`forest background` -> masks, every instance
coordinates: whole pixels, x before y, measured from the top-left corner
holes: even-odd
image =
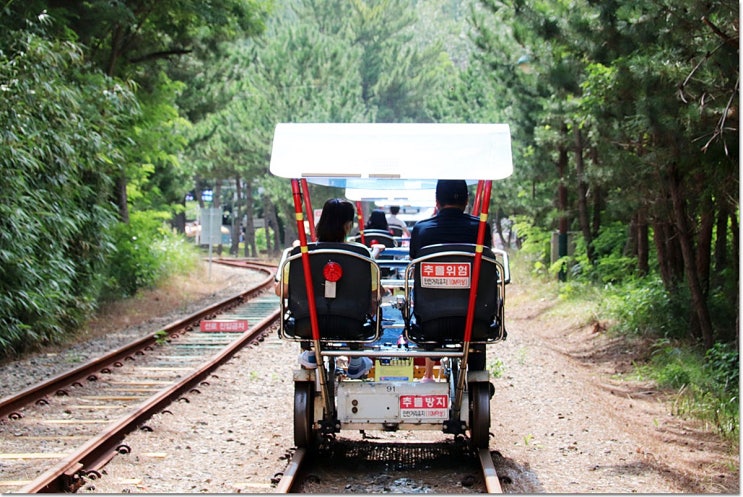
[[[128,0],[5,0],[0,11],[0,193],[0,356],[11,357],[74,334],[102,302],[129,296],[190,264],[184,235],[189,213],[186,197],[201,206],[228,207],[233,255],[275,254],[297,235],[287,181],[268,174],[273,127],[280,122],[501,122],[510,124],[513,137],[514,176],[494,184],[491,208],[495,234],[503,235],[502,220],[513,221],[520,249],[534,271],[560,280],[565,299],[591,291],[614,331],[652,340],[650,361],[660,361],[663,381],[702,400],[722,431],[737,436],[739,360],[739,5],[737,1],[597,0]],[[320,201],[343,193],[312,186],[311,195]]]

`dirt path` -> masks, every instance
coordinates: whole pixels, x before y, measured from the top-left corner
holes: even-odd
[[[594,332],[594,323],[580,322],[554,299],[547,296],[540,300],[534,288],[521,287],[515,283],[509,286],[507,310],[509,335],[507,341],[489,349],[489,360],[500,358],[504,376],[495,380],[496,390],[492,410],[494,439],[491,443],[504,457],[499,463],[499,475],[509,476],[514,484],[505,486],[508,492],[587,493],[739,493],[739,460],[737,451],[695,422],[671,416],[671,400],[647,384],[617,379],[620,373],[627,372],[636,354],[620,340],[611,340],[600,330]]]

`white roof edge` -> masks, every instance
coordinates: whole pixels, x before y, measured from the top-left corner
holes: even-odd
[[[343,178],[373,179],[378,189],[380,183],[377,179],[409,179],[432,180],[436,179],[497,180],[510,176],[513,170],[510,129],[508,124],[422,123],[281,123],[276,126],[273,141],[270,170],[276,176],[290,178],[306,178],[310,181],[344,187]]]

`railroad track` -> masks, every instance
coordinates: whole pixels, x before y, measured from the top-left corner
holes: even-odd
[[[126,434],[136,430],[148,430],[148,419],[157,412],[168,413],[168,403],[184,401],[204,387],[204,380],[215,367],[245,345],[262,340],[275,317],[276,299],[272,294],[264,299],[261,294],[272,282],[275,266],[229,260],[229,264],[264,271],[268,277],[257,287],[170,325],[160,332],[27,390],[21,396],[0,400],[0,445],[0,460],[2,491],[27,493],[76,491],[83,484],[101,477],[103,467],[118,453],[128,453]],[[302,474],[312,456],[303,449],[296,449],[287,465],[274,482],[278,493],[302,491]],[[484,448],[476,459],[471,452],[466,458],[470,473],[478,462],[482,476],[472,483],[472,491],[496,493],[501,491],[490,453]],[[387,465],[398,463],[403,452],[414,450],[404,460],[417,457],[425,465],[427,453],[437,450],[434,444],[417,450],[390,444],[385,453],[368,449],[363,442],[353,451],[360,451],[369,463],[385,460]],[[238,342],[236,333],[199,333],[194,331],[203,320],[226,319],[233,321],[249,315],[251,327]],[[374,473],[365,463],[355,467],[354,477]],[[201,360],[211,355],[210,361]]]
[[[411,473],[427,467],[433,472],[442,471],[452,471],[457,466],[472,467],[478,464],[481,475],[477,481],[470,481],[472,492],[503,493],[499,478],[496,472],[491,453],[487,448],[479,449],[476,454],[463,444],[441,443],[373,443],[345,440],[330,448],[326,447],[315,454],[304,448],[297,448],[277,483],[275,493],[296,493],[302,490],[303,480],[307,478],[308,471],[317,471],[318,465],[331,467],[330,471],[344,471],[343,466],[349,465],[351,473],[363,467],[365,472],[373,473],[377,470],[375,466],[382,462],[382,472],[387,471],[391,465],[398,465],[401,470]],[[339,493],[341,488],[314,488],[310,493]],[[310,465],[315,467],[311,470],[307,470]],[[314,479],[323,480],[312,476],[310,480]]]
[[[248,291],[213,305],[132,343],[0,401],[0,466],[2,470],[2,490],[24,493],[76,491],[85,476],[90,479],[99,476],[99,470],[118,452],[129,451],[122,442],[126,434],[134,430],[146,428],[146,420],[176,400],[187,400],[188,395],[204,385],[204,379],[236,352],[250,343],[262,341],[279,316],[277,298],[268,289],[272,287],[276,266],[246,261],[218,261],[265,273],[267,278]],[[200,332],[204,324],[208,333]]]

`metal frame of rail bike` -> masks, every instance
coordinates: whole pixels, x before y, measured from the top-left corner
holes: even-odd
[[[312,447],[320,438],[345,430],[440,430],[447,434],[461,435],[468,432],[471,446],[478,449],[488,447],[490,422],[490,386],[488,370],[468,372],[466,366],[472,340],[474,312],[483,257],[484,240],[493,179],[463,178],[478,181],[472,212],[479,220],[477,239],[472,257],[467,309],[461,342],[435,346],[418,347],[414,344],[407,348],[374,343],[379,337],[379,332],[370,340],[354,344],[322,339],[313,289],[304,208],[308,214],[310,238],[314,242],[315,236],[307,179],[332,186],[344,186],[339,180],[341,173],[332,169],[345,161],[357,165],[359,178],[370,165],[351,161],[348,154],[364,147],[366,135],[371,136],[369,152],[386,139],[394,145],[400,145],[399,134],[409,137],[399,155],[414,162],[418,152],[429,155],[429,161],[441,160],[439,167],[428,167],[426,173],[413,172],[428,180],[427,188],[451,172],[453,160],[482,144],[482,153],[469,159],[474,163],[473,169],[499,175],[498,179],[511,175],[510,136],[506,125],[345,125],[279,124],[274,135],[271,170],[276,175],[290,177],[299,239],[299,255],[284,263],[302,263],[312,336],[300,339],[311,342],[318,365],[317,369],[299,369],[294,371],[294,440],[297,447]],[[417,357],[439,359],[446,381],[427,383],[413,381],[413,377],[366,380],[351,380],[337,371],[335,359],[342,356],[373,358],[375,370],[385,361],[410,361]],[[405,267],[403,282],[384,279],[384,284],[404,287],[406,298],[396,304],[410,317],[412,302],[409,279],[416,261],[371,261],[379,266]],[[498,286],[501,302],[505,300],[505,286],[510,280],[507,254],[502,251],[496,251],[503,261],[485,261],[497,264],[499,277],[493,284]],[[308,163],[306,171],[292,176],[283,166],[291,160]],[[336,156],[327,153],[332,148],[321,142],[326,138],[346,144]],[[501,306],[498,336],[487,343],[503,339],[505,332]],[[383,185],[391,174],[385,173],[383,179],[367,179],[367,185]],[[441,147],[434,157],[425,146],[427,140]],[[448,133],[466,145],[442,143]],[[283,319],[280,337],[299,340],[285,335]],[[355,171],[351,168],[344,173],[353,179]],[[499,141],[495,146],[488,141],[494,137]],[[282,315],[286,312],[282,291]],[[414,136],[420,128],[422,137]]]

